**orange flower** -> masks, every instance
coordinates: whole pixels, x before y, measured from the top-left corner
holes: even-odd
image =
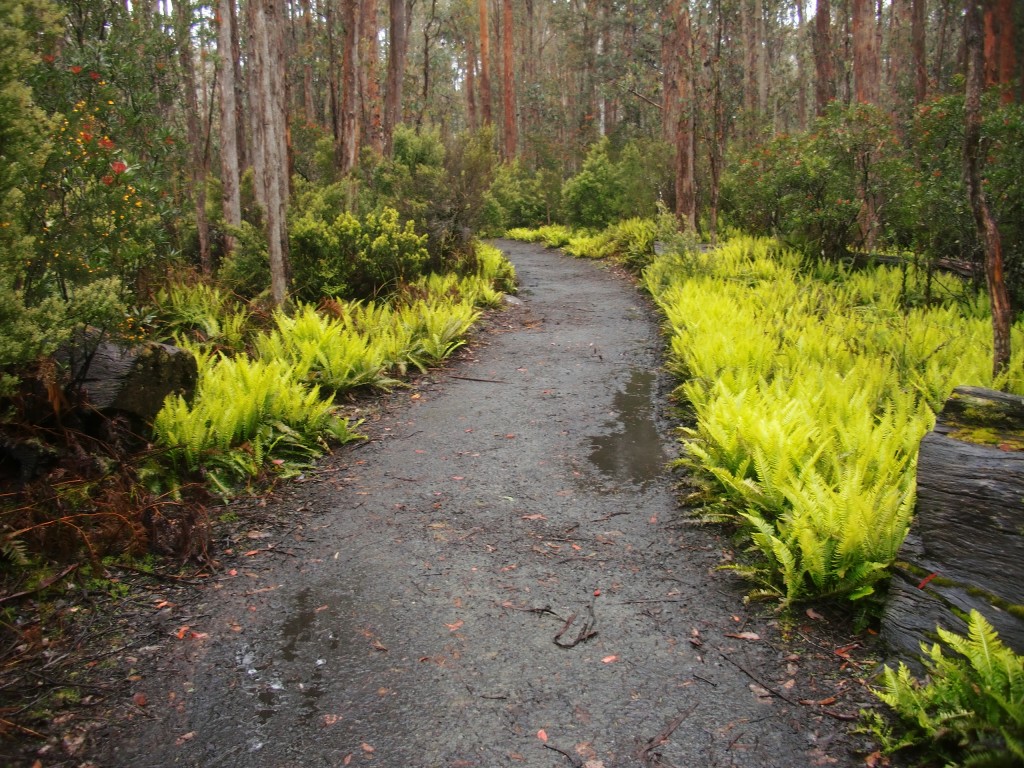
[[[82,67],[79,65],[73,65],[69,67],[69,69],[72,73],[77,75],[78,74],[82,71]]]

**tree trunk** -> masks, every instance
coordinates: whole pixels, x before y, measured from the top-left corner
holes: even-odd
[[[342,130],[342,116],[340,100],[340,79],[337,44],[336,38],[334,4],[337,0],[324,0],[327,47],[328,108],[335,155],[335,166],[339,165],[338,161]]]
[[[408,43],[405,0],[390,0],[389,37],[387,84],[384,109],[383,144],[385,155],[391,156],[393,148],[393,134],[396,126],[401,122],[402,92]]]
[[[477,57],[475,42],[473,35],[467,35],[465,43],[466,63],[465,89],[466,91],[468,124],[470,131],[475,132],[479,123],[478,119],[476,95],[476,79]]]
[[[383,153],[381,130],[382,119],[381,114],[380,91],[378,77],[378,7],[377,0],[363,0],[360,13],[361,19],[362,40],[360,55],[360,87],[362,110],[362,134],[363,142],[370,146],[378,156]]]
[[[250,105],[253,118],[253,139],[257,197],[263,207],[270,265],[272,298],[279,308],[287,302],[289,277],[288,240],[286,217],[289,197],[286,69],[283,45],[283,11],[279,0],[251,0],[248,7],[252,79],[254,90],[250,95]]]
[[[422,125],[429,103],[431,83],[431,49],[434,33],[439,24],[437,17],[437,5],[436,0],[430,0],[430,7],[429,16],[425,21],[423,27],[423,67],[421,101],[416,121],[417,132]]]
[[[235,95],[235,124],[237,128],[237,148],[239,173],[242,173],[252,165],[251,152],[247,138],[246,85],[248,81],[244,78],[241,64],[242,60],[240,39],[241,35],[236,2],[232,0],[226,3],[230,9],[231,57],[234,74],[233,79]]]
[[[490,38],[488,18],[488,0],[479,0],[478,4],[479,12],[480,42],[480,67],[479,76],[481,117],[484,126],[492,124],[492,100],[490,76]]]
[[[807,36],[805,29],[805,0],[796,0],[796,6],[798,26],[800,33],[800,38],[797,45],[796,61],[798,86],[797,91],[797,108],[796,112],[797,130],[802,131],[807,129],[807,88],[806,55],[805,41]]]
[[[678,82],[680,61],[677,49],[677,26],[681,13],[681,0],[672,0],[668,12],[668,18],[662,28],[661,49],[662,71],[662,107],[661,112],[662,132],[662,140],[670,144],[674,144],[678,125],[680,100],[678,90]]]
[[[223,218],[229,229],[241,226],[240,164],[239,159],[235,65],[232,55],[232,41],[236,36],[234,6],[234,0],[219,0],[218,47],[219,51],[218,70],[220,82],[220,137],[222,204]],[[230,231],[225,236],[225,252],[230,255],[236,247],[235,237]]]
[[[336,147],[338,173],[343,177],[349,175],[357,165],[359,145],[359,110],[357,82],[357,74],[359,70],[359,12],[360,8],[359,0],[342,0],[342,21],[344,33],[340,111],[339,140]]]
[[[756,123],[759,73],[756,26],[751,4],[754,0],[741,0],[741,25],[744,50],[744,60],[743,103],[748,122],[746,131],[748,140],[754,138]]]
[[[989,0],[984,6],[984,41],[985,87],[1001,85],[1009,86],[1013,82],[1016,66],[1015,41],[1013,18],[1012,0]],[[1012,88],[1007,87],[1002,94],[1002,101],[1006,104],[1014,102],[1014,94]]]
[[[517,141],[515,103],[514,40],[513,32],[514,28],[514,22],[512,0],[503,0],[503,81],[504,159],[509,162],[515,158],[517,151]]]
[[[1024,398],[980,388],[957,387],[939,415],[934,429],[921,440],[917,470],[917,508],[911,531],[898,554],[882,624],[882,635],[888,646],[917,659],[921,642],[933,638],[936,625],[963,632],[962,617],[972,609],[980,610],[1000,633],[1000,638],[1018,653],[1024,652],[1024,619],[1004,607],[1024,602],[1024,507],[1019,503],[1024,493],[1024,453],[1020,448],[1024,434]]]
[[[893,0],[890,10],[891,17],[889,43],[888,93],[886,102],[889,106],[889,111],[902,117],[908,116],[908,106],[912,103],[910,97],[913,92],[911,77],[913,71],[912,20],[912,0]]]
[[[925,0],[912,0],[911,21],[911,45],[913,53],[914,75],[914,100],[916,105],[922,104],[927,97],[928,84],[926,48],[926,17]]]
[[[676,160],[675,173],[676,215],[685,228],[692,232],[696,232],[696,200],[694,176],[694,112],[692,102],[692,56],[689,0],[683,0],[674,6],[680,15],[676,17],[676,50],[680,63],[677,81],[677,91],[679,99],[679,108],[675,139]]]
[[[757,109],[759,114],[764,115],[768,114],[769,73],[763,0],[755,0],[754,17],[755,50],[756,60],[757,90]]]
[[[989,206],[983,185],[981,169],[981,96],[984,85],[985,71],[982,8],[984,0],[965,0],[964,34],[967,62],[963,164],[968,195],[979,238],[984,248],[986,281],[991,304],[994,348],[993,367],[994,376],[1002,373],[1009,365],[1011,349],[1010,337],[1011,311],[1004,277],[1001,236]]]
[[[303,108],[306,124],[316,124],[316,114],[314,97],[313,76],[314,40],[311,6],[311,0],[301,0],[304,30],[302,51],[303,73]]]
[[[831,0],[818,0],[814,18],[814,114],[820,117],[825,114],[825,109],[836,96],[836,69],[833,65],[833,55],[831,55]]]
[[[876,30],[875,7],[873,0],[852,0],[852,26],[855,99],[857,103],[878,104],[880,99],[880,84],[879,71],[880,63]]]
[[[191,3],[178,1],[175,5],[177,43],[183,78],[186,123],[189,146],[190,183],[189,188],[194,205],[198,240],[200,268],[205,276],[213,273],[209,239],[209,223],[206,213],[206,178],[209,168],[208,144],[203,127],[206,122],[200,112],[198,97],[199,84],[196,75],[192,42],[192,18]]]
[[[721,178],[725,151],[725,106],[722,89],[722,53],[724,34],[724,13],[719,1],[715,5],[715,35],[713,53],[711,60],[711,116],[712,120],[711,141],[709,148],[710,183],[709,196],[709,234],[712,245],[717,242],[718,216]]]

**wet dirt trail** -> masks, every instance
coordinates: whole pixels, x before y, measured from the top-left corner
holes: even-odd
[[[373,442],[341,450],[314,476],[277,494],[271,505],[301,513],[289,529],[257,532],[236,547],[261,550],[218,576],[186,614],[167,621],[191,627],[186,636],[149,649],[160,661],[138,682],[150,705],[101,734],[101,766],[219,766],[554,767],[854,765],[842,722],[797,701],[825,699],[834,688],[806,653],[784,646],[771,622],[744,611],[741,586],[719,570],[720,544],[711,533],[685,525],[665,466],[674,448],[659,405],[670,382],[659,371],[661,342],[651,306],[631,283],[599,267],[536,246],[501,241],[521,277],[520,303],[498,316],[456,367],[423,379],[372,427]]]

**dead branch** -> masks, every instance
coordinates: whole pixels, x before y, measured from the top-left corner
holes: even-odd
[[[42,581],[39,585],[32,589],[13,594],[0,597],[0,604],[31,595],[46,589],[62,579],[78,568],[80,564],[74,564],[67,567],[62,571],[56,575]]]
[[[558,647],[566,649],[572,648],[594,637],[598,634],[594,628],[596,624],[596,620],[594,616],[592,607],[588,606],[589,619],[585,620],[582,625],[574,640],[567,642],[562,642],[561,638],[576,619],[577,614],[572,614],[552,640]]]

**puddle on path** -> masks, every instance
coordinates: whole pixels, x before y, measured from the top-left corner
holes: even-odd
[[[614,430],[608,434],[591,438],[592,449],[589,457],[592,464],[605,476],[616,481],[644,486],[661,474],[668,459],[655,423],[653,413],[653,391],[657,374],[643,369],[634,369],[626,388],[614,396],[613,407],[618,416],[617,420],[608,424]]]
[[[342,628],[338,617],[352,613],[351,596],[342,594],[316,595],[306,586],[292,597],[290,610],[280,626],[281,647],[259,668],[253,666],[258,654],[248,649],[238,658],[252,682],[249,692],[255,695],[257,721],[263,725],[282,712],[298,712],[301,717],[312,718],[317,714],[319,701],[324,694],[325,673],[329,667],[342,667],[347,664],[355,643]]]

